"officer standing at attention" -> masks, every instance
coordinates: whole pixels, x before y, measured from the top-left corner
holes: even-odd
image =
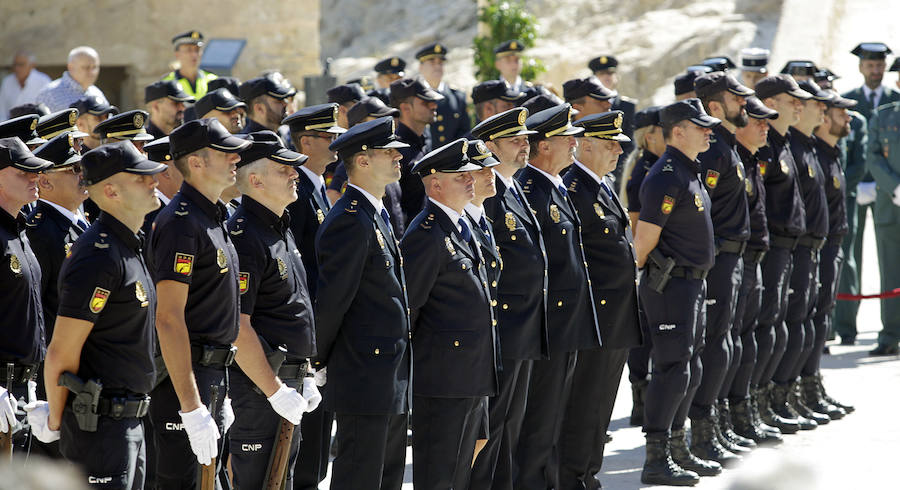
[[[590,115],[608,112],[611,110],[611,104],[617,95],[614,91],[606,87],[595,77],[586,77],[588,78],[575,79],[569,80],[563,83],[563,94],[566,102],[570,103],[578,113],[578,118],[584,118]]]
[[[358,124],[343,134],[330,146],[346,165],[349,181],[346,191],[322,224],[316,238],[319,270],[316,303],[316,355],[312,365],[330,380],[324,386],[324,408],[336,415],[338,453],[333,463],[331,486],[334,490],[400,489],[403,482],[408,421],[410,377],[409,322],[405,281],[398,242],[392,231],[388,214],[381,199],[386,185],[399,180],[401,156],[397,149],[406,146],[395,137],[393,118],[388,116]]]
[[[514,39],[503,42],[496,46],[493,52],[495,58],[494,65],[500,74],[499,80],[505,82],[514,92],[521,92],[526,94],[525,100],[538,95],[538,91],[531,82],[523,80],[520,75],[522,70],[523,64],[521,54],[525,48],[521,41]]]
[[[400,245],[405,260],[404,273],[408,276],[411,338],[413,343],[413,480],[417,488],[442,489],[460,488],[457,479],[467,481],[474,456],[475,440],[465,436],[487,431],[482,425],[487,415],[476,413],[479,407],[485,407],[486,397],[497,393],[497,353],[495,349],[495,321],[491,299],[485,258],[464,214],[465,205],[475,197],[474,180],[470,172],[482,168],[467,159],[467,140],[460,139],[427,153],[412,170],[422,177],[428,198],[424,208],[412,222]]]
[[[162,163],[166,165],[166,169],[157,175],[158,185],[155,191],[160,202],[159,207],[145,216],[145,222],[142,228],[146,237],[149,237],[152,230],[153,224],[158,214],[171,200],[181,187],[184,179],[180,172],[175,166],[171,154],[168,136],[163,138],[157,139],[145,144],[143,150],[151,161]]]
[[[234,94],[225,88],[217,88],[210,91],[196,102],[192,108],[197,118],[214,118],[223,124],[228,131],[234,134],[239,133],[244,129],[247,105],[243,102],[236,98]]]
[[[70,257],[64,262],[59,279],[59,308],[53,338],[48,348],[44,371],[48,402],[31,402],[27,408],[35,437],[46,443],[59,438],[62,456],[86,470],[88,483],[108,488],[139,489],[144,487],[146,452],[144,428],[140,420],[147,412],[156,371],[154,363],[156,293],[141,250],[140,228],[146,213],[158,206],[155,174],[164,170],[164,165],[148,160],[130,142],[118,142],[89,151],[83,156],[84,180],[93,199],[102,211],[92,227],[72,247]],[[77,409],[88,404],[86,412]]]
[[[429,126],[430,140],[434,145],[439,146],[467,135],[470,130],[470,122],[467,111],[466,94],[462,91],[450,87],[443,81],[444,67],[446,60],[446,47],[439,43],[432,43],[418,50],[415,56],[419,63],[419,72],[433,89],[445,98],[438,101],[437,114],[434,123]]]
[[[497,114],[508,111],[520,103],[524,101],[527,95],[512,88],[502,80],[489,80],[474,86],[472,90],[472,99],[475,106],[476,121],[483,121]]]
[[[469,225],[480,246],[481,253],[485,260],[488,282],[492,285],[489,289],[492,307],[497,307],[497,286],[493,285],[499,283],[503,265],[493,232],[485,212],[484,204],[485,200],[496,195],[496,177],[492,169],[500,163],[487,148],[483,140],[468,140],[467,155],[471,163],[481,166],[482,168],[471,173],[474,180],[474,187],[475,197],[465,207],[465,215],[470,221]]]
[[[284,210],[296,197],[297,170],[292,166],[302,163],[306,156],[285,149],[273,132],[251,133],[252,144],[242,153],[235,180],[242,195],[241,205],[227,223],[239,259],[240,329],[235,345],[238,349],[235,359],[241,367],[230,371],[229,390],[236,419],[229,432],[231,463],[235,486],[242,488],[264,488],[267,479],[266,468],[278,439],[281,416],[296,426],[304,412],[313,411],[322,399],[309,368],[309,357],[315,354],[315,330],[312,303],[306,284],[306,275],[301,257],[289,226],[290,214]],[[293,488],[293,469],[298,455],[301,438],[300,431],[295,430],[290,441],[284,488]],[[291,403],[284,406],[274,401],[282,396]]]
[[[75,127],[78,114],[77,110],[73,108],[67,108],[51,114],[44,115],[39,118],[37,127],[35,129],[39,137],[48,140],[64,132],[69,132],[73,133],[73,138],[78,139],[86,137],[87,133],[82,132]]]
[[[169,136],[172,158],[185,180],[181,189],[158,215],[150,240],[151,270],[158,294],[157,327],[160,348],[169,376],[154,388],[150,414],[156,434],[157,447],[166,449],[158,454],[157,482],[162,487],[191,487],[197,478],[197,462],[206,466],[220,453],[224,414],[223,403],[227,388],[227,368],[234,359],[234,349],[231,345],[238,336],[239,324],[238,258],[224,225],[225,208],[218,198],[225,188],[234,184],[238,152],[250,145],[249,141],[232,136],[216,119],[200,119],[183,124]],[[214,390],[218,390],[217,400],[211,400]],[[220,457],[215,465],[223,464]]]
[[[100,144],[99,138],[92,132],[96,125],[119,112],[118,108],[109,104],[103,97],[95,96],[84,96],[79,99],[69,107],[78,109],[78,114],[75,124],[77,129],[88,134],[81,142],[82,149],[82,153],[99,146]]]
[[[580,351],[573,378],[572,394],[568,400],[558,445],[559,471],[559,488],[600,488],[600,483],[594,475],[601,470],[606,434],[629,349],[641,344],[641,330],[638,314],[637,271],[630,226],[627,214],[605,177],[615,168],[622,150],[620,145],[629,138],[622,133],[623,117],[621,110],[591,115],[577,120],[574,125],[585,129],[580,135],[575,161],[563,178],[575,209],[582,222],[582,235],[596,314],[603,343],[602,347]]]
[[[498,281],[496,315],[498,322],[502,370],[498,372],[498,394],[489,400],[489,437],[486,445],[478,455],[473,466],[470,487],[512,489],[515,474],[513,460],[523,421],[533,361],[548,358],[547,293],[547,260],[539,225],[514,174],[528,164],[529,152],[528,135],[535,133],[525,127],[528,111],[523,108],[515,108],[484,120],[472,130],[475,137],[482,139],[500,164],[494,167],[496,195],[484,201],[485,215],[492,227],[493,237],[503,260],[504,270]]]
[[[676,76],[673,83],[674,89],[675,100],[679,101],[691,98],[696,98],[696,94],[694,91],[694,82],[696,78],[705,73],[709,73],[713,71],[710,67],[703,65],[693,65],[688,67],[684,73]]]
[[[769,59],[770,51],[767,49],[755,47],[743,48],[740,53],[741,68],[740,82],[747,87],[751,87],[755,86],[757,82],[768,75],[768,71],[767,67]]]
[[[174,46],[175,57],[180,67],[166,75],[161,80],[174,80],[181,86],[182,90],[195,99],[203,97],[208,92],[208,83],[218,77],[214,74],[199,68],[204,44],[204,37],[199,31],[188,31],[171,38]]]
[[[53,163],[34,156],[18,138],[0,138],[0,249],[3,255],[0,270],[0,282],[3,286],[3,296],[6,327],[0,342],[0,373],[4,383],[0,389],[0,432],[12,433],[17,422],[15,413],[18,399],[24,398],[26,393],[26,382],[31,380],[44,358],[46,341],[45,326],[42,315],[41,294],[41,284],[42,278],[40,264],[33,253],[25,231],[25,217],[21,212],[22,207],[38,198],[37,181],[40,173],[52,167]],[[14,445],[23,449],[27,440],[16,441]],[[7,386],[5,381],[11,378],[13,382],[12,386]]]
[[[290,139],[286,131],[282,132],[279,128],[287,114],[288,100],[296,94],[296,89],[278,72],[248,80],[240,85],[239,96],[248,106],[247,120],[241,133],[246,134],[266,130],[276,132],[287,143]]]
[[[102,145],[118,141],[129,140],[140,150],[142,150],[143,144],[155,138],[146,131],[146,126],[149,116],[147,112],[140,110],[132,110],[111,117],[98,124],[93,131],[98,137]]]
[[[15,118],[0,123],[0,138],[7,138],[16,137],[23,142],[31,152],[41,145],[47,142],[47,140],[38,136],[36,130],[40,116],[33,114],[29,114]]]
[[[789,281],[792,268],[792,256],[800,237],[806,233],[806,216],[798,179],[797,165],[791,150],[789,127],[798,121],[805,101],[812,97],[788,75],[777,74],[762,79],[755,87],[757,97],[769,108],[778,112],[779,118],[768,120],[769,128],[767,140],[772,163],[760,168],[764,181],[766,199],[765,205],[770,247],[761,263],[763,291],[756,333],[759,351],[772,353],[765,366],[758,365],[759,372],[758,393],[760,415],[765,423],[778,428],[784,433],[796,433],[799,429],[798,421],[785,412],[776,415],[769,403],[772,392],[771,380],[786,347],[788,333],[784,321],[786,315]]]
[[[345,129],[349,127],[347,116],[349,109],[362,99],[367,97],[360,85],[355,83],[347,83],[349,84],[340,85],[330,88],[326,92],[328,103],[334,103],[338,104],[338,108],[337,125]]]
[[[535,212],[548,253],[548,323],[550,360],[535,360],[521,435],[516,456],[519,469],[515,482],[516,488],[543,489],[554,486],[557,476],[552,460],[552,449],[557,443],[566,408],[578,351],[599,347],[601,343],[581,235],[581,221],[567,192],[560,173],[573,163],[576,144],[574,135],[584,132],[584,128],[572,126],[570,122],[572,111],[570,104],[564,104],[530,115],[524,125],[536,133],[530,135],[530,162],[518,175],[524,196]]]
[[[874,218],[874,207],[878,194],[875,180],[871,171],[872,154],[867,151],[864,160],[867,170],[861,180],[855,187],[856,199],[848,199],[847,205],[848,225],[848,236],[844,243],[845,251],[845,270],[841,275],[839,293],[860,294],[861,281],[863,238],[868,213],[871,209]],[[887,67],[886,57],[893,53],[886,44],[879,42],[858,44],[850,53],[859,58],[858,70],[864,78],[863,85],[840,95],[858,102],[855,110],[862,115],[871,127],[871,119],[876,108],[882,105],[900,101],[900,91],[888,85],[882,85],[884,73]],[[835,329],[850,346],[855,342],[857,331],[856,324],[859,302],[855,301],[842,301],[837,304],[835,314]],[[893,275],[897,269],[892,269],[884,266],[879,262],[880,275]],[[884,307],[890,300],[882,300],[882,312],[886,311]],[[876,346],[876,355],[885,350]],[[887,349],[887,355],[897,354],[891,349]],[[893,188],[885,189],[888,194],[893,193]],[[848,154],[848,165],[853,163]]]
[[[702,368],[698,350],[702,347],[705,317],[705,278],[715,259],[715,249],[710,211],[711,201],[698,176],[701,168],[696,156],[709,148],[711,129],[721,121],[707,115],[698,99],[688,99],[664,107],[659,113],[667,148],[645,177],[640,194],[641,210],[635,243],[639,266],[647,268],[639,289],[653,345],[651,356],[653,368],[645,403],[646,458],[641,477],[642,483],[670,485],[693,485],[699,482],[698,474],[673,462],[670,443],[684,450],[683,427],[688,408],[702,376]],[[711,475],[719,465],[697,459],[686,450],[680,459]]]
[[[745,169],[735,149],[735,129],[748,125],[749,119],[745,109],[746,97],[754,95],[754,91],[739,83],[732,75],[721,72],[711,72],[695,79],[695,92],[703,104],[707,113],[722,122],[712,129],[709,150],[699,153],[700,175],[711,202],[710,214],[715,238],[715,260],[707,278],[705,337],[701,358],[703,375],[690,406],[689,415],[691,419],[691,452],[701,459],[716,461],[726,467],[741,459],[735,452],[743,452],[742,446],[753,447],[755,442],[732,434],[732,439],[727,436],[728,407],[726,403],[717,404],[718,395],[729,369],[734,351],[732,334],[735,306],[740,288],[743,267],[742,256],[750,235],[749,211],[746,192]]]
[[[587,66],[606,88],[615,93],[614,97],[610,100],[611,106],[609,110],[618,110],[623,112],[623,133],[633,141],[634,131],[634,118],[638,101],[622,95],[617,92],[619,80],[618,73],[618,61],[613,55],[604,55],[591,59]],[[622,146],[623,152],[619,160],[619,165],[611,174],[614,182],[620,180],[623,172],[622,164],[633,149],[633,142],[624,142]],[[583,117],[588,114],[581,114],[578,116]]]
[[[145,101],[149,115],[149,120],[147,124],[147,131],[155,138],[162,138],[184,122],[185,103],[195,103],[196,99],[184,92],[179,84],[172,80],[156,81],[145,88]]]
[[[390,106],[390,85],[395,81],[405,77],[406,62],[402,58],[396,57],[390,57],[380,61],[373,67],[376,74],[375,82],[376,88],[367,93],[367,95],[377,97]]]

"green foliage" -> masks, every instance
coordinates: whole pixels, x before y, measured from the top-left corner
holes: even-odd
[[[477,36],[473,41],[476,76],[480,81],[484,81],[499,78],[499,73],[494,66],[494,48],[499,44],[505,41],[515,39],[519,40],[526,48],[534,46],[538,33],[537,18],[526,11],[523,0],[489,0],[486,6],[479,10],[479,21],[487,25],[489,31],[486,36]],[[522,57],[523,67],[521,75],[523,80],[533,80],[546,69],[543,63],[527,56]]]

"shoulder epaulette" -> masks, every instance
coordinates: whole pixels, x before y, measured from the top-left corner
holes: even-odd
[[[350,201],[349,206],[344,209],[346,212],[351,213],[356,213],[358,210],[358,200],[354,200],[356,199]]]
[[[244,218],[237,218],[235,221],[234,229],[230,230],[230,234],[234,236],[239,236],[244,232],[245,220]]]
[[[105,233],[101,233],[100,232],[98,241],[94,242],[94,243],[95,248],[101,249],[105,249],[109,248],[109,244],[105,242],[108,235]]]
[[[30,217],[26,223],[26,226],[31,227],[35,227],[39,225],[43,220],[44,216],[42,212],[37,212],[32,216]]]
[[[434,218],[434,214],[430,213],[422,222],[420,225],[422,229],[426,230],[430,230],[433,226]]]
[[[174,214],[181,217],[186,216],[189,214],[189,210],[187,208],[188,203],[185,201],[180,201],[178,210],[175,211]]]

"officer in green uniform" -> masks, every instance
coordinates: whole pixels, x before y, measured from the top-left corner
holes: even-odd
[[[855,186],[848,177],[847,187],[848,191],[847,211],[849,230],[843,244],[844,255],[846,259],[839,286],[839,293],[859,294],[862,263],[863,235],[867,213],[877,198],[876,184],[869,173],[865,173],[861,181]],[[886,56],[892,52],[884,43],[861,43],[850,52],[859,58],[859,70],[865,79],[865,84],[841,95],[857,101],[856,111],[868,120],[877,107],[900,100],[900,91],[881,84],[886,66]],[[859,306],[859,302],[839,301],[836,307],[834,319],[834,329],[841,334],[842,341],[852,345],[855,341],[856,333],[856,317]],[[851,122],[852,132],[846,143],[850,144],[859,133]],[[848,169],[853,163],[852,158],[848,155]],[[867,155],[863,161],[872,158]],[[888,195],[893,190],[887,189]]]
[[[176,59],[179,63],[180,67],[164,76],[161,80],[175,80],[187,94],[197,99],[202,97],[208,92],[208,82],[218,77],[214,74],[199,68],[204,44],[204,36],[198,31],[187,31],[172,38]]]

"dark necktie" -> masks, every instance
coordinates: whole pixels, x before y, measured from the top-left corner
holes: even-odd
[[[382,218],[387,229],[391,232],[391,226],[390,217],[386,209],[382,208],[380,213],[381,217]]]
[[[872,90],[869,94],[869,100],[870,106],[874,109],[875,107],[876,91]]]
[[[513,185],[510,189],[512,193],[521,206],[525,207],[525,206],[524,202],[515,185]]]
[[[560,183],[557,187],[557,188],[564,198],[565,197],[567,196],[567,192],[565,187],[561,184]]]
[[[324,185],[320,188],[320,193],[323,200],[324,205],[329,208],[329,202],[326,191]]]
[[[86,222],[79,218],[78,220],[77,218],[76,224],[81,230],[82,231],[86,231],[87,227],[88,229],[88,225]]]
[[[461,227],[460,234],[464,241],[471,243],[471,239],[472,237],[471,232],[469,228],[466,223],[465,219],[461,217],[458,221],[458,225]]]
[[[491,246],[494,246],[493,240],[490,228],[484,215],[482,215],[479,221],[479,225],[482,230],[490,243]]]
[[[611,201],[613,198],[613,193],[611,189],[608,186],[605,181],[601,181],[601,188],[605,191],[607,195],[610,199]]]

